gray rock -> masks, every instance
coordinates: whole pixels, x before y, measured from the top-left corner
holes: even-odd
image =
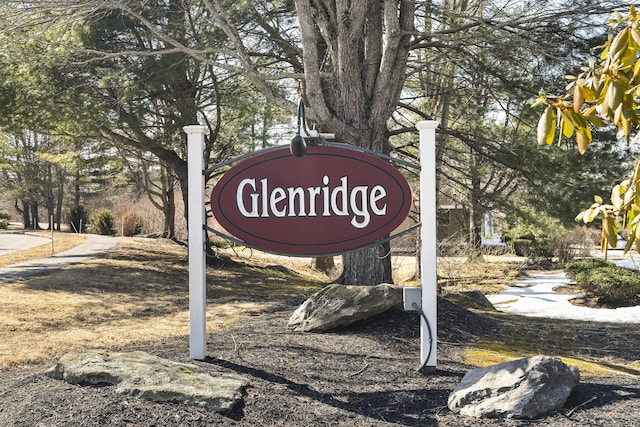
[[[157,402],[171,402],[206,407],[221,413],[226,413],[242,400],[244,388],[249,385],[249,381],[241,376],[229,374],[207,373],[195,365],[176,362],[154,356],[141,351],[122,353],[92,350],[67,353],[47,373],[50,377],[79,385],[115,385],[118,392],[137,396]]]
[[[476,309],[480,310],[497,311],[493,305],[482,292],[475,290],[473,291],[453,292],[445,294],[445,298],[458,304],[466,308]]]
[[[383,284],[375,286],[349,286],[333,284],[324,288],[306,300],[291,316],[288,323],[288,328],[296,331],[313,332],[320,332],[343,326],[374,316],[402,303],[402,288],[388,284]]]
[[[567,366],[559,359],[546,356],[536,356],[512,361],[488,367],[469,371],[448,398],[448,407],[454,412],[473,417],[518,418],[534,418],[562,407],[574,386],[579,382],[579,372],[577,368]]]

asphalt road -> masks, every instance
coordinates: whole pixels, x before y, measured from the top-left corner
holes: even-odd
[[[7,283],[23,278],[38,274],[46,273],[47,271],[65,266],[82,262],[92,258],[100,256],[105,253],[116,245],[118,240],[114,237],[86,234],[86,241],[74,248],[64,252],[58,253],[50,257],[23,262],[3,267],[0,267],[0,284]],[[12,240],[21,234],[0,233],[0,246],[9,249],[17,247]],[[44,243],[49,242],[49,239],[44,238]],[[26,243],[21,244],[29,244],[27,238]]]
[[[6,232],[8,233],[0,233],[0,256],[11,252],[28,249],[32,247],[38,246],[46,243],[50,243],[50,239],[46,237],[35,236],[26,234]]]

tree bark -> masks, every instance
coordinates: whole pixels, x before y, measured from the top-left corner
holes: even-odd
[[[61,231],[62,214],[64,197],[64,190],[66,178],[67,175],[65,170],[61,168],[57,168],[57,194],[56,209],[55,218],[56,230]]]
[[[304,96],[313,113],[309,116],[317,122],[321,131],[335,133],[339,141],[385,153],[390,153],[387,124],[397,104],[405,79],[405,72],[414,24],[415,1],[406,0],[371,0],[359,2],[348,2],[332,0],[296,0],[303,50],[304,80]],[[357,250],[343,256],[342,282],[354,285],[374,285],[393,282],[388,243],[377,247]]]
[[[358,285],[362,286],[371,285],[375,285],[383,283],[393,283],[389,241],[380,245],[351,252],[343,255],[343,260],[345,267],[338,282],[348,285]]]
[[[14,206],[17,212],[22,216],[24,229],[31,229],[31,218],[29,206],[28,202],[21,200],[16,199],[14,202]],[[19,200],[23,207],[21,209],[18,203]]]
[[[327,257],[321,257],[313,259],[313,268],[326,274],[330,273],[334,270],[335,266],[334,259],[332,255]]]

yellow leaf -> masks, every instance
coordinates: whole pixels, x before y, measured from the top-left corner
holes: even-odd
[[[585,98],[582,92],[582,88],[580,83],[579,82],[575,84],[573,95],[573,110],[577,113],[579,112],[583,105],[585,100]]]
[[[577,215],[575,219],[577,221],[582,221],[586,224],[593,221],[594,217],[593,218],[594,208],[590,208],[586,210]]]
[[[620,185],[617,185],[613,187],[610,198],[612,203],[616,209],[620,209],[624,203],[622,198],[621,196],[621,192],[623,193]]]
[[[563,118],[561,114],[559,117],[559,122],[558,127],[559,127],[561,131],[558,134],[558,142],[557,142],[559,146],[562,144],[562,140],[564,133],[564,124],[565,120]]]
[[[585,133],[577,131],[576,134],[576,139],[578,146],[578,150],[580,154],[584,154],[588,148],[588,147],[592,141],[592,135],[589,127],[586,127]]]
[[[532,108],[536,107],[545,103],[545,98],[541,97],[540,98],[536,100],[531,103]]]
[[[633,67],[633,75],[631,80],[634,81],[640,73],[640,60],[636,61]]]
[[[634,41],[629,37],[629,43],[624,51],[619,58],[620,65],[620,69],[624,70],[625,72],[632,69],[636,56],[636,46]]]
[[[629,187],[625,189],[624,198],[624,205],[629,205],[635,198],[635,192],[633,187]]]
[[[576,112],[571,109],[563,109],[562,114],[565,119],[570,122],[573,128],[578,132],[586,133],[586,128],[588,128],[588,124],[582,114]]]
[[[596,117],[593,115],[595,115],[597,111],[597,107],[594,105],[585,110],[583,113],[583,114],[585,118],[589,119],[589,117]]]
[[[607,240],[612,248],[615,248],[617,244],[617,235],[618,231],[614,221],[612,218],[607,217],[603,219],[603,229]]]
[[[636,44],[640,46],[640,31],[635,27],[631,27],[631,35],[633,40]]]
[[[636,240],[634,235],[629,235],[628,239],[625,245],[625,247],[623,253],[626,254],[631,248]]]
[[[537,140],[539,144],[552,144],[554,139],[555,134],[556,122],[556,108],[553,106],[548,106],[543,113],[539,120],[537,130]]]
[[[627,140],[627,143],[631,143],[630,142],[629,138],[631,130],[631,125],[630,120],[628,120],[623,114],[623,117],[621,118],[624,135]]]
[[[610,57],[615,61],[619,61],[623,57],[626,52],[628,46],[630,30],[628,26],[622,30],[616,36],[613,40],[610,46]]]
[[[617,80],[612,80],[608,87],[605,96],[604,102],[610,111],[616,111],[621,104],[624,94],[624,88],[620,80],[616,79]]]
[[[563,119],[562,122],[562,135],[563,135],[567,138],[568,138],[572,137],[574,132],[574,128],[571,124],[569,120]]]
[[[620,126],[621,125],[623,109],[623,104],[619,104],[617,108],[615,109],[614,118],[614,123],[616,126]]]
[[[607,126],[607,125],[603,120],[598,117],[594,115],[585,115],[585,118],[592,124],[597,127],[598,127],[602,128]]]

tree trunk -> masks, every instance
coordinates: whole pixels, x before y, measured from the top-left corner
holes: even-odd
[[[80,206],[81,199],[80,184],[80,172],[79,167],[76,171],[75,175],[74,186],[74,208],[76,208]]]
[[[165,228],[164,228],[167,238],[174,238],[176,234],[175,231],[175,185],[174,178],[170,171],[166,167],[162,166],[162,182],[163,202],[163,206],[165,221]]]
[[[176,209],[175,204],[175,190],[172,184],[168,189],[166,194],[167,200],[167,207],[165,216],[166,222],[166,229],[168,234],[168,238],[173,238],[176,236],[175,221],[175,213]]]
[[[393,283],[389,241],[382,244],[368,248],[360,249],[343,255],[343,272],[338,282],[348,285],[376,285],[382,283]]]
[[[328,275],[330,273],[334,270],[335,266],[334,259],[332,255],[327,257],[322,257],[314,258],[312,267],[316,270],[320,271]]]
[[[54,225],[52,218],[54,214],[55,198],[53,189],[51,188],[53,179],[52,168],[54,167],[49,163],[46,168],[46,181],[45,188],[42,189],[42,194],[45,206],[47,210],[47,221],[49,224],[48,229],[53,231]]]
[[[32,226],[34,230],[38,230],[40,229],[39,220],[39,211],[37,202],[33,201],[31,202],[30,203],[30,208],[32,220]]]
[[[415,13],[415,2],[410,0],[397,0],[346,2],[295,0],[303,49],[305,103],[311,107],[311,112],[307,117],[315,121],[320,131],[334,133],[339,141],[385,153],[390,151],[387,124],[398,102],[405,79],[407,58],[414,27]],[[344,255],[341,282],[353,285],[376,285],[382,283],[392,283],[391,262],[388,242],[377,247],[357,250]]]
[[[483,213],[483,209],[480,200],[483,191],[481,187],[481,179],[478,171],[479,167],[477,156],[474,150],[470,148],[470,163],[471,177],[469,199],[468,203],[469,215],[469,235],[470,255],[475,258],[481,254],[482,245],[481,224]]]
[[[14,203],[14,206],[17,212],[22,216],[24,229],[30,229],[31,227],[31,218],[30,213],[29,204],[23,200],[20,200],[21,205],[24,207],[20,208],[18,203],[19,201],[17,198]]]
[[[61,168],[58,169],[57,192],[56,211],[55,216],[56,230],[61,232],[62,213],[64,197],[64,186],[66,179],[66,172]]]

